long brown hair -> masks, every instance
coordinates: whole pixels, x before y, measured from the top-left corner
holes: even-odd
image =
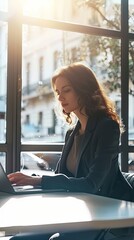
[[[101,118],[102,116],[106,116],[114,120],[119,123],[119,124],[121,128],[122,124],[121,121],[116,111],[115,105],[107,95],[102,86],[97,80],[97,79],[94,73],[90,68],[85,65],[81,63],[77,62],[72,64],[68,66],[64,66],[57,70],[53,76],[52,79],[52,86],[54,91],[55,81],[59,76],[62,77],[66,78],[70,83],[76,93],[79,97],[79,104],[81,111],[84,107],[86,115],[92,118],[96,116],[96,117]],[[72,124],[71,113],[66,113],[64,110],[63,113],[65,117],[67,122],[71,124],[71,122]]]

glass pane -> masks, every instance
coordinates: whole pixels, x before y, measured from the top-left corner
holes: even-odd
[[[129,32],[130,32],[134,33],[134,1],[132,0],[127,1],[129,2]]]
[[[0,162],[2,165],[5,170],[6,168],[6,153],[2,152],[0,152]]]
[[[8,0],[2,0],[4,1],[1,0],[0,3],[0,11],[2,11],[7,12],[8,10]]]
[[[118,161],[120,170],[121,170],[121,153],[119,153]]]
[[[134,42],[130,42],[129,45],[129,143],[130,145],[134,145],[134,106],[133,108],[134,104],[134,73],[133,75],[134,71],[134,57],[133,59],[134,51]]]
[[[25,26],[23,28],[23,58],[22,95],[22,118],[21,116],[22,124],[22,141],[28,142],[31,141],[56,142],[63,142],[66,131],[68,127],[60,117],[57,118],[55,111],[56,105],[50,82],[53,73],[57,67],[78,61],[86,62],[95,72],[99,80],[104,83],[108,91],[109,96],[116,102],[119,113],[120,113],[120,46],[120,40],[94,36],[70,32],[65,32],[60,30],[46,29],[38,27]]]
[[[130,172],[134,172],[134,151],[133,153],[129,153],[129,157],[128,166],[128,171]]]
[[[119,0],[118,1],[112,0],[105,0],[107,1],[102,0],[98,1],[99,0],[63,0],[48,0],[28,0],[23,3],[23,14],[26,15],[41,18],[70,22],[75,23],[86,25],[90,25],[107,28],[119,30],[120,28],[120,23],[121,1]]]
[[[56,168],[57,163],[60,157],[60,154],[62,153],[52,152],[22,152],[21,155],[21,172],[31,175],[32,174],[36,174],[40,175],[47,174],[53,174]]]
[[[5,141],[6,131],[6,104],[7,86],[7,24],[3,22],[0,22],[0,57],[0,143],[6,142]]]

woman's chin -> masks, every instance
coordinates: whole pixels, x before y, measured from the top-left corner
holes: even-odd
[[[71,112],[69,110],[64,108],[65,109],[63,109],[66,114],[69,114]]]

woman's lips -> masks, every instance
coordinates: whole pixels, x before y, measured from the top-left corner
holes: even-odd
[[[63,108],[67,106],[69,104],[62,104],[62,106]]]

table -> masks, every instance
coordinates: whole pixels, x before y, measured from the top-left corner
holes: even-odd
[[[84,193],[78,193],[61,192],[57,193],[53,193],[22,195],[17,196],[15,195],[0,195],[0,231],[5,236],[9,235],[13,235],[19,232],[43,231],[47,232],[68,231],[110,228],[130,227],[134,227],[134,203],[113,199],[93,195]]]

